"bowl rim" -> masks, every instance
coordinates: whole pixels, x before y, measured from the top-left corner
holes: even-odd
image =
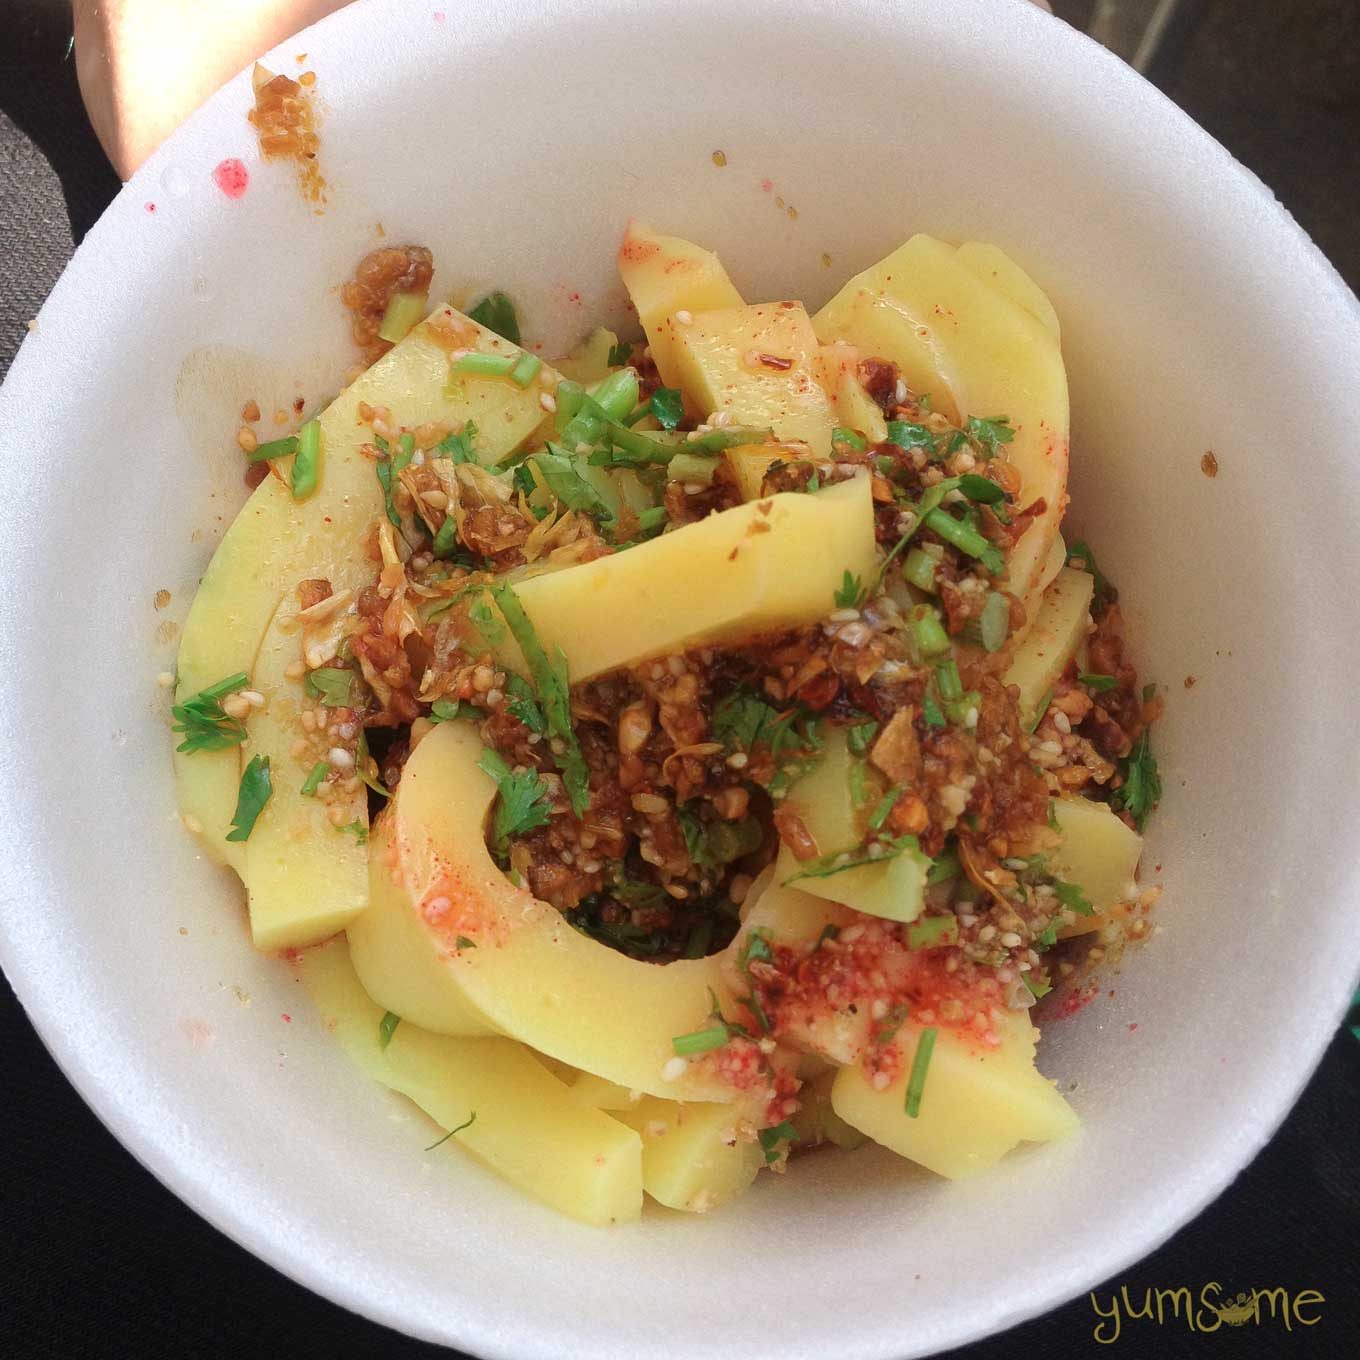
[[[517,1335],[513,1347],[490,1315],[464,1308],[443,1327],[421,1324],[402,1314],[401,1300],[370,1289],[363,1278],[299,1246],[282,1227],[271,1229],[252,1205],[177,1156],[170,1138],[87,1062],[87,1054],[63,1023],[60,991],[29,968],[13,920],[19,896],[11,883],[0,891],[0,964],[50,1056],[96,1116],[141,1166],[212,1226],[267,1264],[329,1301],[407,1336],[462,1348],[487,1360],[537,1360],[563,1354],[562,1334]],[[1270,1106],[1216,1145],[1213,1157],[1197,1177],[1184,1176],[1184,1193],[1152,1205],[1139,1232],[1100,1260],[1094,1279],[1089,1269],[1049,1275],[1044,1289],[1031,1292],[1022,1303],[988,1303],[941,1339],[945,1350],[995,1334],[1067,1303],[1097,1282],[1134,1266],[1217,1199],[1280,1127],[1317,1067],[1360,979],[1360,959],[1349,972],[1339,966],[1331,981],[1331,994],[1314,995],[1294,1031],[1303,1062],[1275,1088]],[[1329,306],[1360,328],[1360,301],[1269,188],[1163,93],[1087,36],[1034,7],[1006,0],[1003,6],[1032,12],[1008,14],[1009,22],[1033,35],[1035,45],[1072,54],[1074,64],[1102,77],[1120,97],[1179,129],[1269,215],[1268,234],[1288,237],[1329,295]],[[88,284],[99,253],[141,205],[192,130],[215,119],[236,93],[240,73],[212,95],[133,175],[87,235],[40,310],[46,320],[57,320]],[[364,33],[404,13],[403,0],[357,0],[296,34],[261,58],[265,62],[317,34]],[[26,337],[6,379],[0,403],[2,414],[39,372],[42,361]],[[926,1353],[894,1341],[889,1349],[860,1333],[842,1352],[848,1359],[883,1360]],[[22,530],[21,511],[0,502],[0,558]],[[638,0],[598,0],[593,9],[636,9]],[[0,746],[0,771],[13,772],[12,744]],[[940,10],[958,0],[919,0]],[[888,0],[892,11],[903,11],[911,0]],[[510,13],[509,23],[524,24],[523,14]],[[800,0],[812,10],[819,0]],[[533,11],[533,4],[506,8]],[[989,0],[970,0],[985,9]]]

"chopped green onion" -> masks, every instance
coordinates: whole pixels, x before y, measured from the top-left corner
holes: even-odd
[[[292,435],[258,445],[253,453],[248,455],[248,461],[252,464],[276,459],[294,454],[298,448],[299,441],[297,435]]]
[[[514,304],[504,292],[493,291],[480,300],[468,313],[470,319],[517,345],[521,342],[521,334]]]
[[[924,518],[924,526],[966,554],[982,562],[990,573],[998,576],[1004,569],[1004,558],[1001,552],[972,526],[954,517],[942,508],[934,508]]]
[[[772,437],[772,432],[767,428],[729,426],[686,438],[686,446],[692,451],[716,453],[731,447],[766,442]]]
[[[940,559],[922,547],[911,547],[903,561],[902,573],[905,580],[914,587],[928,593],[938,593],[937,573]]]
[[[951,658],[936,665],[936,676],[941,698],[946,704],[962,698],[964,692],[956,660]]]
[[[435,558],[448,559],[458,551],[459,542],[456,518],[452,513],[448,513],[434,538],[432,550]]]
[[[1049,984],[1034,980],[1029,972],[1021,974],[1022,980],[1035,998],[1040,999],[1048,994],[1052,989]]]
[[[950,647],[950,639],[936,611],[928,606],[919,606],[912,610],[911,619],[912,631],[923,655],[930,657],[949,651]]]
[[[616,342],[610,347],[607,358],[607,365],[612,368],[630,365],[633,347],[630,342]]]
[[[832,432],[832,445],[839,444],[856,451],[864,451],[867,447],[864,437],[856,431],[847,427],[835,427]]]
[[[615,421],[622,421],[639,401],[639,384],[636,371],[631,368],[626,368],[610,374],[590,388],[589,394],[608,418]]]
[[[470,352],[455,360],[451,366],[452,372],[484,377],[509,377],[517,363],[516,357],[476,352]]]
[[[1082,673],[1077,676],[1079,683],[1097,693],[1107,692],[1118,687],[1119,682],[1116,676],[1097,673]]]
[[[721,1047],[729,1041],[730,1032],[726,1024],[717,1024],[698,1031],[674,1037],[672,1043],[675,1054],[684,1057],[698,1055]]]
[[[950,848],[932,862],[926,877],[927,885],[934,885],[950,881],[959,876],[962,870],[956,850]]]
[[[326,776],[330,767],[326,761],[318,761],[312,768],[300,789],[301,794],[305,796],[314,796],[321,783]]]
[[[316,488],[319,479],[321,459],[321,431],[319,421],[313,418],[301,427],[298,437],[298,449],[291,469],[291,491],[294,499],[300,501],[306,499]]]
[[[877,733],[879,725],[876,721],[871,720],[852,725],[846,729],[847,746],[853,755],[862,756],[867,753]]]
[[[874,809],[868,820],[868,828],[873,831],[878,831],[887,819],[901,794],[901,789],[891,789],[883,797]]]
[[[683,450],[674,455],[668,464],[667,475],[670,480],[693,485],[711,486],[719,463],[715,458],[701,454],[693,454]]]
[[[907,1085],[905,1101],[905,1112],[908,1117],[915,1118],[919,1116],[923,1092],[937,1033],[936,1027],[930,1027],[923,1030],[919,1036]]]
[[[518,357],[509,373],[510,380],[521,388],[526,388],[531,384],[543,367],[542,360],[532,353],[524,352]]]
[[[958,918],[952,914],[926,917],[907,925],[907,940],[908,948],[913,950],[939,947],[954,944],[958,937]]]
[[[988,593],[981,612],[965,625],[963,635],[971,643],[982,646],[988,653],[995,653],[1003,647],[1009,635],[1010,604],[1005,596],[999,592],[993,591]]]
[[[393,295],[388,302],[378,333],[379,338],[394,344],[403,339],[422,318],[426,307],[427,295],[422,293],[400,292]]]
[[[379,1043],[380,1049],[386,1049],[390,1042],[397,1027],[401,1022],[401,1017],[389,1010],[385,1012],[379,1023]]]
[[[368,763],[370,758],[365,731],[361,729],[356,743],[355,760],[355,771],[366,786],[381,797],[390,798],[390,792],[377,777],[368,772]]]
[[[922,705],[922,715],[928,726],[939,728],[944,728],[948,724],[943,714],[933,696],[927,691],[923,694]]]
[[[238,799],[232,822],[232,829],[224,838],[230,842],[244,842],[248,840],[259,816],[272,795],[272,787],[269,756],[256,755],[251,759],[241,777],[238,792]]]

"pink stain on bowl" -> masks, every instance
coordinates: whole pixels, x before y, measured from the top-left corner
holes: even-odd
[[[156,203],[149,201],[145,205],[145,211],[149,214],[154,214],[156,211]]]
[[[767,193],[772,192],[774,185],[773,181],[767,178],[762,180],[760,186],[763,191]]]
[[[249,173],[244,163],[239,158],[226,158],[213,169],[212,176],[214,182],[224,195],[231,199],[240,199],[246,192],[249,185]]]
[[[440,10],[433,13],[433,19],[436,24],[441,24],[445,22],[446,16],[445,11]]]

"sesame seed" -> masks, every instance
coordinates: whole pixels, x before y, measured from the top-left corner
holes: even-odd
[[[252,690],[244,690],[240,692],[240,696],[251,708],[262,708],[265,703],[265,698],[260,692]]]
[[[253,454],[258,449],[258,439],[254,431],[243,425],[238,431],[236,436],[238,445],[245,454]]]
[[[557,403],[555,397],[551,394],[547,392],[541,392],[539,398],[539,403],[544,410],[548,412],[555,412],[557,409]]]
[[[860,617],[860,610],[851,608],[837,609],[827,617],[830,623],[843,623],[857,621]]]
[[[978,937],[979,941],[984,943],[988,942],[998,934],[995,926],[991,924],[986,924],[978,933]]]
[[[745,768],[748,763],[749,758],[747,754],[743,752],[737,752],[729,756],[725,762],[728,767],[738,770]]]
[[[251,705],[241,694],[237,693],[224,698],[221,702],[222,709],[229,717],[239,720],[245,718],[251,710]]]
[[[158,674],[156,681],[157,685],[162,688],[172,688],[176,680],[174,674],[168,671],[164,671]]]
[[[668,1083],[672,1083],[682,1078],[688,1069],[688,1064],[685,1058],[677,1056],[667,1061],[661,1069],[661,1079]]]
[[[888,1073],[884,1071],[878,1071],[872,1076],[871,1083],[873,1089],[880,1092],[886,1090],[890,1083],[890,1078]]]
[[[679,325],[688,326],[693,324],[693,315],[689,310],[681,309],[674,314],[674,319]]]
[[[1007,948],[1017,948],[1022,942],[1021,936],[1013,931],[1006,931],[1000,937],[1000,943]]]
[[[1059,743],[1049,740],[1039,743],[1038,750],[1050,755],[1062,755],[1062,747]]]
[[[328,751],[327,758],[329,764],[335,769],[346,770],[353,769],[355,764],[354,757],[349,751],[341,747],[334,747]]]
[[[1060,710],[1055,710],[1052,715],[1054,725],[1062,734],[1067,735],[1071,733],[1071,722],[1068,716]]]
[[[896,384],[894,395],[897,403],[900,404],[906,400],[908,393],[907,385],[904,380],[899,378]]]

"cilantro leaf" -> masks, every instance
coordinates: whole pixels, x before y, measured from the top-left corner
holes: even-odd
[[[1007,416],[1001,415],[988,418],[968,417],[966,424],[967,435],[981,451],[984,457],[989,459],[998,456],[1000,444],[1010,443],[1015,437],[1015,430],[1009,425]]]
[[[649,403],[649,410],[665,430],[675,430],[683,417],[682,395],[678,389],[660,387],[652,393]]]
[[[472,420],[468,420],[460,433],[452,433],[436,444],[429,454],[431,458],[449,458],[456,464],[479,462],[474,451],[473,441],[478,429]]]
[[[486,716],[484,711],[467,701],[455,701],[440,699],[433,702],[428,719],[433,723],[460,720],[480,721]]]
[[[548,735],[548,723],[537,701],[532,687],[523,677],[511,672],[506,680],[507,710],[531,731],[540,735]]]
[[[583,512],[597,518],[607,518],[610,514],[609,507],[594,486],[586,480],[576,466],[575,460],[556,445],[549,443],[545,452],[534,455],[532,461],[549,489],[559,502],[568,509]]]
[[[709,867],[713,865],[714,859],[708,847],[703,824],[697,815],[689,808],[681,807],[676,811],[684,838],[687,852],[692,863],[697,867]]]
[[[559,645],[550,660],[513,588],[503,582],[491,585],[490,591],[525,658],[551,734],[561,739],[567,748],[558,762],[574,813],[581,817],[589,803],[589,771],[572,724],[567,661]]]
[[[408,434],[403,434],[400,439],[398,452],[393,455],[387,442],[379,436],[374,442],[382,455],[375,465],[376,475],[384,494],[385,511],[388,519],[394,527],[401,528],[401,517],[394,505],[393,492],[398,473],[409,464],[414,454],[414,438]]]
[[[1098,673],[1080,673],[1077,678],[1079,683],[1096,693],[1102,693],[1110,691],[1118,687],[1119,682],[1116,676]]]
[[[227,716],[219,701],[228,695],[247,686],[250,681],[246,673],[236,673],[200,691],[171,709],[175,722],[171,730],[185,738],[176,749],[182,753],[223,750],[242,743],[247,735],[244,721]]]
[[[514,344],[519,345],[521,341],[521,333],[514,304],[504,292],[493,291],[481,299],[466,315],[474,321]]]
[[[610,348],[607,358],[607,366],[612,368],[627,366],[631,362],[632,352],[632,344],[627,342],[616,342]]]
[[[1095,586],[1092,604],[1094,610],[1098,611],[1108,602],[1118,597],[1117,593],[1097,565],[1093,552],[1085,540],[1078,540],[1067,547],[1067,564],[1090,573],[1094,579]]]
[[[270,757],[255,755],[247,765],[241,777],[238,792],[238,799],[232,822],[232,829],[224,838],[231,842],[244,842],[248,840],[259,816],[272,795],[272,784],[270,770]]]
[[[321,783],[328,773],[330,768],[328,763],[323,760],[315,763],[301,787],[299,792],[304,796],[314,796]]]
[[[1151,812],[1162,796],[1162,785],[1156,760],[1150,749],[1149,731],[1145,728],[1124,764],[1124,784],[1111,796],[1110,805],[1115,811],[1127,811],[1134,821],[1137,830],[1141,833]]]
[[[924,424],[899,420],[894,420],[887,423],[887,435],[888,441],[906,450],[918,447],[923,448],[929,457],[934,458],[938,456],[939,449],[937,436]]]
[[[970,500],[976,503],[996,506],[1006,501],[1006,492],[999,484],[984,476],[974,473],[966,473],[959,478],[959,490]]]
[[[835,427],[832,432],[832,439],[833,445],[839,444],[856,451],[864,451],[867,446],[865,438],[857,431],[848,427]]]
[[[356,820],[339,828],[342,833],[348,833],[354,835],[359,845],[366,845],[368,838],[368,829],[363,822]]]
[[[337,667],[323,667],[308,673],[306,681],[306,689],[311,696],[320,699],[324,707],[352,707],[352,688],[355,677],[354,672],[347,668]]]
[[[1095,914],[1093,906],[1078,885],[1054,878],[1053,887],[1059,901],[1064,908],[1078,915],[1090,916]]]
[[[847,569],[843,572],[842,585],[835,591],[834,598],[835,603],[838,608],[857,608],[863,596],[864,592],[862,580]]]
[[[548,824],[552,802],[549,788],[535,770],[513,771],[499,754],[485,747],[477,765],[497,783],[498,801],[493,824],[494,837],[498,847],[503,849],[509,837],[522,834]]]
[[[797,1138],[797,1131],[791,1123],[786,1120],[774,1126],[760,1130],[758,1136],[767,1166],[779,1162],[782,1151],[781,1144],[792,1142]]]

